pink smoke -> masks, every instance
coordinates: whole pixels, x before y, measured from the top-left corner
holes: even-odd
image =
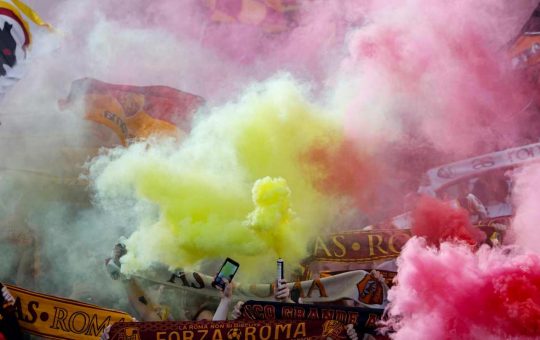
[[[540,252],[540,237],[538,232],[539,228],[540,214],[540,210],[537,203],[540,202],[540,164],[535,164],[521,170],[519,173],[515,174],[513,179],[514,187],[512,191],[512,196],[513,202],[516,207],[515,216],[512,224],[511,235],[515,243],[531,251]]]
[[[439,249],[427,247],[426,242],[419,238],[412,238],[406,245],[398,261],[399,269],[397,277],[398,284],[388,293],[391,304],[389,310],[390,318],[389,325],[397,329],[394,339],[441,339],[460,338],[477,339],[540,336],[540,257],[536,254],[517,254],[505,249],[494,249],[484,246],[475,253],[466,244],[442,243]]]
[[[355,32],[349,45],[350,58],[346,59],[342,65],[342,74],[353,74],[359,78],[357,96],[348,104],[347,125],[350,135],[359,136],[366,130],[366,126],[378,129],[382,135],[400,139],[401,132],[425,136],[441,151],[454,153],[460,156],[469,154],[481,144],[487,144],[491,149],[512,144],[519,138],[520,112],[528,102],[528,87],[515,76],[505,52],[505,46],[518,32],[538,2],[528,0],[516,2],[483,0],[477,1],[462,0],[452,1],[412,0],[405,1],[392,0],[372,3],[367,13],[367,24]],[[373,127],[373,117],[379,117],[377,124]]]
[[[257,78],[267,77],[278,71],[285,70],[291,71],[312,79],[316,76],[321,81],[327,63],[337,61],[328,59],[341,52],[348,27],[361,21],[363,5],[357,1],[351,0],[332,2],[317,0],[310,1],[216,0],[216,7],[209,5],[215,1],[187,0],[182,1],[170,0],[152,1],[135,0],[127,2],[96,1],[94,7],[105,15],[107,19],[117,21],[134,28],[160,28],[184,41],[189,41],[209,51],[222,61],[252,67],[251,76]],[[242,5],[251,2],[261,11],[260,15],[264,17],[260,22],[240,21],[222,22],[216,19],[216,9],[234,19],[240,16]],[[271,3],[282,3],[290,9],[282,12],[275,9]],[[273,31],[270,27],[278,26],[283,28]]]
[[[480,230],[472,226],[469,220],[469,215],[467,211],[461,208],[453,206],[450,202],[444,202],[431,197],[421,197],[412,215],[413,222],[411,230],[412,234],[420,237],[424,237],[427,243],[432,246],[438,246],[445,241],[462,241],[471,245],[475,245],[483,240],[485,236]]]

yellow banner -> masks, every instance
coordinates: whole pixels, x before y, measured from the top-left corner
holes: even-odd
[[[133,318],[129,314],[115,310],[107,309],[73,300],[53,296],[34,292],[14,286],[5,285],[16,300],[15,304],[20,327],[24,332],[34,334],[44,338],[61,339],[98,339],[100,335],[106,327],[116,322],[131,322]]]

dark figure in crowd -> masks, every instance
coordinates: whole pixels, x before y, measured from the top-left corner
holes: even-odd
[[[22,332],[19,326],[15,309],[15,299],[10,293],[7,288],[0,283],[1,292],[0,301],[0,339],[13,340],[18,340],[23,338]]]

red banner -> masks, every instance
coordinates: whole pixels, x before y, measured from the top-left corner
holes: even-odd
[[[346,339],[345,325],[338,321],[332,320],[293,320],[291,321],[230,321],[210,322],[206,321],[192,322],[154,322],[118,323],[113,325],[110,331],[110,340],[218,340],[261,340],[278,339],[282,340],[295,339],[311,340],[328,339]]]
[[[312,247],[312,256],[306,261],[307,263],[317,261],[366,263],[376,261],[387,260],[398,257],[402,248],[412,235],[410,229],[379,229],[379,226],[374,226],[373,230],[366,231],[362,230],[350,231],[336,233],[316,238],[315,242]],[[510,224],[510,217],[500,217],[480,221],[475,225],[486,234],[486,243],[490,244],[495,239],[501,241],[504,234],[504,228]]]

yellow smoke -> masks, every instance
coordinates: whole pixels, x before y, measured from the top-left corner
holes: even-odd
[[[321,175],[318,169],[301,163],[300,156],[315,144],[337,145],[342,137],[339,125],[308,102],[301,86],[286,76],[277,78],[252,88],[237,102],[212,110],[210,115],[201,118],[188,137],[180,144],[170,141],[153,141],[131,145],[125,149],[117,149],[94,160],[91,169],[96,197],[104,204],[128,201],[135,206],[142,202],[148,202],[156,208],[157,214],[148,213],[144,209],[137,229],[127,240],[128,254],[124,257],[123,270],[128,273],[146,269],[154,263],[162,263],[174,268],[192,268],[204,259],[222,260],[228,256],[241,263],[241,279],[267,279],[273,277],[275,259],[281,256],[292,270],[307,253],[307,246],[314,235],[331,222],[336,203],[318,192],[313,185],[313,179]]]
[[[294,240],[305,238],[304,231],[295,223],[297,222],[290,206],[290,198],[291,192],[285,179],[266,177],[255,182],[252,192],[252,199],[255,206],[255,210],[249,214],[246,223],[256,234],[259,238],[265,241],[266,248],[274,251],[277,257],[284,257],[295,262],[299,261],[305,252],[299,247],[294,247],[299,243]]]

